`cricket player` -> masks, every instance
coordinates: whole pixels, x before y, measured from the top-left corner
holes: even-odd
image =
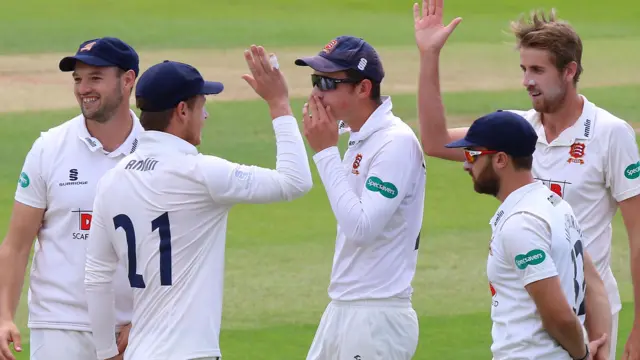
[[[610,266],[612,235],[611,221],[619,207],[629,237],[631,274],[634,286],[635,320],[623,354],[623,359],[640,360],[640,195],[640,159],[634,130],[628,123],[596,105],[578,92],[577,86],[582,70],[582,41],[571,25],[557,19],[554,12],[548,15],[534,13],[528,21],[524,18],[511,24],[520,52],[520,66],[523,72],[523,86],[527,89],[533,108],[527,111],[515,111],[530,121],[538,135],[533,166],[533,176],[571,204],[584,231],[586,251],[590,254],[607,288],[613,317],[613,326],[610,332],[610,359],[616,359],[618,320],[621,303],[618,287]],[[414,9],[416,41],[421,55],[418,109],[422,144],[428,156],[461,161],[465,158],[459,149],[446,149],[443,144],[462,138],[467,128],[447,129],[439,86],[439,54],[448,37],[462,19],[456,17],[447,27],[442,24],[443,0],[433,0],[428,3],[423,1],[422,17],[417,3]]]
[[[152,66],[141,76],[136,89],[136,102],[141,111],[140,119],[145,130],[136,153],[127,157],[105,176],[99,185],[94,211],[94,219],[87,256],[85,281],[92,327],[99,359],[109,359],[118,354],[116,338],[111,330],[116,320],[112,291],[113,271],[120,260],[127,260],[129,281],[134,293],[133,323],[129,343],[124,358],[130,360],[167,359],[176,360],[199,359],[218,359],[221,355],[219,344],[223,291],[225,242],[228,213],[235,203],[269,203],[293,200],[307,193],[312,187],[312,176],[303,139],[290,107],[286,82],[277,65],[272,66],[263,47],[252,46],[244,55],[252,75],[244,75],[245,79],[268,104],[276,137],[276,170],[238,164],[215,156],[200,154],[196,147],[201,141],[201,132],[208,115],[205,109],[205,95],[221,93],[223,83],[204,81],[197,69],[184,63],[166,61]]]
[[[79,46],[75,55],[63,58],[58,65],[62,72],[71,72],[74,82],[74,92],[82,113],[76,117],[44,132],[36,139],[27,155],[18,181],[14,205],[8,231],[0,249],[0,360],[14,359],[8,344],[13,342],[16,351],[21,351],[22,342],[14,317],[19,301],[29,255],[36,237],[37,241],[30,276],[29,301],[30,359],[96,360],[96,352],[92,339],[84,287],[85,246],[89,236],[96,185],[105,172],[136,149],[142,128],[135,114],[130,108],[129,100],[139,69],[139,58],[135,50],[120,39],[107,37],[85,41]],[[120,333],[118,350],[124,350],[131,316],[132,298],[123,264],[119,264],[114,280],[116,296],[117,320],[111,330],[112,334]]]
[[[538,136],[529,122],[518,114],[506,111],[497,111],[475,120],[464,138],[447,144],[446,148],[464,148],[465,170],[472,176],[475,192],[496,197],[502,203],[490,221],[492,231],[487,266],[487,271],[492,297],[491,317],[493,322],[491,351],[495,360],[535,359],[540,360],[578,360],[592,359],[606,340],[606,332],[611,325],[610,309],[604,284],[590,258],[583,250],[582,231],[570,205],[541,182],[534,180],[531,169]],[[591,344],[586,343],[583,331],[586,316],[593,327],[598,326],[600,338]]]
[[[418,343],[418,319],[411,302],[412,288],[411,283],[415,273],[423,214],[426,174],[423,151],[412,129],[393,113],[391,98],[380,94],[384,72],[380,57],[372,46],[362,39],[349,36],[339,36],[328,43],[317,55],[296,60],[296,65],[313,68],[311,97],[303,110],[304,134],[315,153],[313,157],[337,222],[337,237],[328,293],[331,300],[323,315],[306,360],[381,359],[412,359]],[[338,147],[338,119],[342,121],[344,132],[349,132],[348,147],[342,159]]]

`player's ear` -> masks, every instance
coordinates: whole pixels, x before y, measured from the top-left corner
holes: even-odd
[[[122,74],[122,78],[125,88],[129,90],[130,91],[132,91],[135,84],[136,76],[134,71],[132,70],[128,70]]]
[[[493,155],[493,163],[496,168],[500,169],[504,168],[508,165],[509,161],[509,158],[507,154],[503,152],[499,152]]]
[[[368,79],[363,79],[357,86],[358,95],[361,97],[365,98],[369,98],[372,90],[373,86],[372,82]]]
[[[573,80],[576,75],[578,66],[576,62],[572,61],[565,67],[564,72],[565,78],[569,81],[573,81]]]
[[[189,110],[186,102],[182,101],[176,106],[175,110],[176,116],[178,120],[181,124],[186,122],[187,120],[188,112]]]

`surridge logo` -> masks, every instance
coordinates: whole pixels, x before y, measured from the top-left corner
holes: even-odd
[[[65,182],[61,182],[60,181],[59,186],[64,187],[62,186],[80,185],[84,185],[88,184],[88,181],[78,181],[79,177],[79,174],[78,169],[70,169],[69,172],[69,181]]]
[[[380,178],[372,176],[367,179],[366,184],[367,189],[373,192],[379,192],[383,196],[387,198],[391,199],[396,197],[398,193],[397,187],[393,184],[389,182],[383,182]]]
[[[546,258],[545,252],[539,249],[534,249],[525,254],[518,254],[515,258],[515,264],[519,269],[524,270],[527,266],[532,265],[537,265],[543,262]]]
[[[631,164],[627,166],[624,172],[625,177],[628,179],[635,179],[639,177],[640,175],[640,161],[636,162],[638,163]]]

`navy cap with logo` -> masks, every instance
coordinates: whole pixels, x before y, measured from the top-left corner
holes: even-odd
[[[532,125],[523,117],[513,112],[500,110],[483,116],[473,122],[464,138],[450,143],[444,146],[451,148],[484,147],[490,150],[502,152],[514,157],[524,157],[532,155],[535,150],[538,136]]]
[[[82,43],[78,48],[76,55],[64,57],[59,64],[60,70],[65,72],[74,71],[77,60],[89,65],[102,67],[111,66],[117,67],[126,71],[133,70],[138,77],[139,73],[139,57],[136,51],[129,45],[120,39],[113,37],[105,37],[101,38],[89,40]]]
[[[373,47],[360,37],[346,36],[340,36],[330,41],[317,55],[313,56],[300,58],[295,60],[295,64],[299,66],[308,66],[317,71],[324,72],[332,72],[343,71],[349,69],[356,70],[365,77],[380,83],[385,76],[382,64],[379,55]]]
[[[148,112],[158,112],[170,109],[178,105],[179,103],[197,95],[209,95],[218,94],[223,91],[224,87],[222,83],[218,82],[205,81],[198,70],[194,66],[179,62],[166,60],[161,63],[153,65],[142,74],[136,86],[136,98],[144,99],[144,108],[139,109]]]

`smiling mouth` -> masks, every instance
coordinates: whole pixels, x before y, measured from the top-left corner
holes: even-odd
[[[92,104],[98,101],[99,98],[97,97],[85,97],[83,98],[82,99],[82,103],[83,105],[87,105]]]
[[[528,92],[531,97],[536,97],[541,95],[541,92],[536,90],[529,89]]]

